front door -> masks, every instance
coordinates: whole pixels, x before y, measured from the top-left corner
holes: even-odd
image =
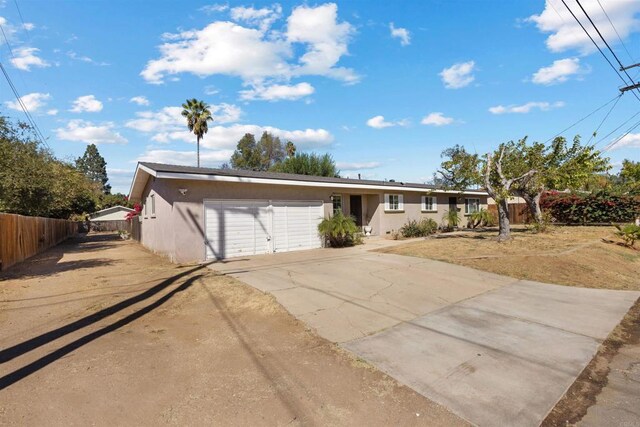
[[[354,217],[357,226],[360,227],[362,226],[362,199],[360,195],[350,195],[350,215]]]
[[[457,197],[449,197],[449,211],[457,212],[458,211],[457,202]]]

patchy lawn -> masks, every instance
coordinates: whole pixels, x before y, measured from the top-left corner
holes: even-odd
[[[114,235],[96,235],[62,244],[0,275],[0,425],[465,425],[463,420],[361,361],[356,360],[306,329],[269,296],[201,265],[175,266],[152,254],[135,243],[119,241]]]
[[[498,244],[495,240],[497,231],[473,231],[438,235],[434,237],[380,250],[384,252],[440,260],[517,278],[571,286],[623,290],[640,290],[640,251],[635,251],[603,240],[616,240],[613,227],[554,227],[547,233],[535,234],[521,227],[512,231],[513,241]]]

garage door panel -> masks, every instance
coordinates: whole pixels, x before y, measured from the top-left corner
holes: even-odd
[[[317,226],[322,219],[323,211],[323,202],[319,201],[306,201],[302,202],[286,201],[273,201],[273,218],[274,230],[273,234],[274,242],[274,251],[277,252],[317,248],[321,247],[321,241],[317,231]]]

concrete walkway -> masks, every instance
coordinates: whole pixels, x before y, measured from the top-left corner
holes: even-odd
[[[477,425],[538,425],[591,359],[600,343],[621,319],[640,293],[574,288],[519,280],[432,260],[369,252],[369,249],[397,243],[379,239],[360,247],[337,250],[326,249],[238,259],[213,265],[214,269],[231,275],[265,292],[271,293],[291,313],[302,320],[322,336],[341,345],[427,397],[445,405],[460,416]]]

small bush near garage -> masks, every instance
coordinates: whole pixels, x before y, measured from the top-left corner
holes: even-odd
[[[339,247],[352,246],[356,244],[361,243],[361,239],[359,235],[359,229],[356,225],[354,218],[350,216],[345,216],[342,212],[338,212],[331,217],[323,219],[321,223],[318,226],[318,231],[325,239],[331,247]]]
[[[548,192],[542,195],[540,203],[543,210],[548,211],[556,222],[571,224],[607,223],[624,222],[633,222],[640,214],[640,200],[631,196],[616,196],[605,193],[591,194],[580,194],[553,192]]]
[[[409,220],[400,230],[401,235],[406,238],[417,237],[424,237],[429,235],[435,233],[438,228],[438,224],[434,220],[429,218],[430,219],[422,219],[421,221],[413,220]]]

